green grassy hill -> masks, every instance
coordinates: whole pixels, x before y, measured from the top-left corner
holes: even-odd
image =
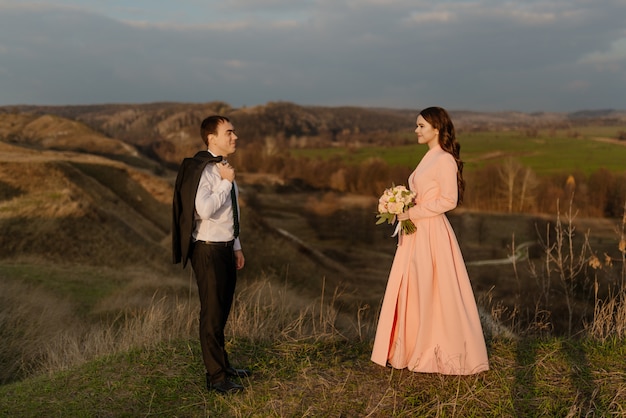
[[[555,338],[492,339],[488,341],[491,370],[476,376],[450,376],[419,374],[380,367],[369,361],[370,343],[319,332],[307,335],[252,339],[239,335],[230,340],[228,346],[235,362],[253,367],[254,375],[242,381],[247,390],[241,395],[225,396],[206,392],[199,346],[195,339],[179,339],[152,345],[148,348],[121,350],[69,369],[41,375],[16,383],[0,386],[0,416],[37,417],[58,416],[71,417],[168,416],[193,417],[217,416],[286,417],[367,417],[456,416],[460,417],[577,416],[622,416],[626,403],[624,359],[626,347],[623,341],[572,341]]]
[[[584,136],[573,138],[566,132],[544,131],[533,137],[527,137],[522,133],[513,131],[503,132],[471,132],[458,134],[467,173],[491,164],[495,164],[509,158],[515,159],[541,176],[554,173],[570,173],[581,172],[587,174],[603,169],[622,174],[626,168],[626,142],[609,138],[616,138],[619,127],[615,127],[611,130],[606,130],[606,136],[598,136],[598,127]],[[390,147],[386,146],[376,146],[355,148],[334,147],[290,150],[295,157],[321,158],[328,160],[338,158],[346,162],[357,164],[375,157],[381,158],[392,166],[414,167],[427,150],[424,146],[412,143],[408,145]],[[621,129],[626,130],[626,124]]]

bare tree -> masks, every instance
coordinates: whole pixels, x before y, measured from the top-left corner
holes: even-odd
[[[575,231],[574,220],[577,214],[573,212],[572,203],[571,199],[569,205],[569,209],[565,217],[565,224],[562,223],[559,205],[557,200],[557,215],[556,224],[554,227],[554,242],[550,242],[549,230],[545,241],[542,240],[542,245],[546,256],[545,260],[546,276],[549,281],[553,274],[557,276],[563,290],[568,311],[568,335],[571,335],[575,308],[575,291],[585,284],[580,281],[587,279],[581,273],[589,260],[587,253],[590,252],[589,237],[589,230],[585,233],[584,240],[579,252],[575,251],[574,244]]]
[[[508,214],[513,212],[513,206],[516,182],[518,174],[522,168],[521,164],[512,158],[508,158],[500,165],[498,173],[504,187],[501,190],[506,199],[506,206]]]
[[[527,207],[529,208],[533,206],[534,197],[533,193],[537,185],[538,181],[536,176],[534,172],[528,167],[524,167],[524,173],[522,181],[521,188],[519,204],[519,212],[524,212]]]

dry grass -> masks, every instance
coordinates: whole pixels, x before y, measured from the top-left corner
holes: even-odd
[[[46,287],[2,280],[1,330],[18,330],[23,334],[3,335],[11,344],[3,346],[3,356],[10,349],[18,367],[10,380],[41,376],[1,388],[0,393],[7,395],[0,408],[24,416],[36,416],[42,406],[56,415],[97,415],[102,416],[135,415],[307,417],[314,416],[408,417],[415,416],[454,417],[477,416],[619,416],[626,412],[625,374],[623,369],[625,293],[623,288],[612,297],[598,302],[595,316],[577,339],[553,337],[526,329],[517,336],[499,323],[496,312],[481,315],[487,338],[491,370],[474,376],[448,376],[424,374],[382,368],[369,361],[375,321],[361,319],[362,310],[346,313],[336,309],[344,296],[335,289],[325,289],[325,277],[319,277],[322,292],[313,300],[274,274],[261,274],[254,280],[244,280],[239,284],[227,332],[229,349],[236,364],[252,365],[255,375],[244,382],[247,389],[242,396],[224,398],[207,393],[203,387],[201,358],[196,336],[198,306],[195,285],[189,273],[169,278],[142,271],[119,271],[117,287],[94,299],[86,318],[76,317],[76,302]],[[107,393],[106,407],[97,403],[92,393]],[[621,271],[618,263],[601,267]]]
[[[93,287],[95,301],[89,306],[83,306],[72,299],[76,292],[70,276],[67,281],[56,286],[49,282],[39,285],[19,280],[14,280],[7,276],[0,283],[0,335],[4,342],[0,348],[0,359],[5,367],[1,368],[0,381],[6,382],[45,372],[54,372],[76,366],[97,357],[137,347],[144,347],[161,341],[189,336],[194,320],[190,304],[178,301],[175,293],[164,294],[163,290],[157,291],[151,295],[131,292],[132,297],[125,298],[123,310],[119,308],[120,299],[110,289]],[[135,282],[131,281],[124,289],[132,289]],[[111,294],[102,298],[99,294]]]
[[[174,416],[293,417],[323,416],[402,417],[423,416],[444,417],[491,416],[618,416],[624,412],[626,397],[623,382],[626,376],[620,366],[624,356],[617,354],[625,346],[577,342],[568,340],[527,338],[512,340],[496,336],[489,340],[491,371],[472,376],[447,376],[382,368],[369,361],[370,343],[345,339],[328,329],[318,328],[320,316],[305,314],[283,323],[288,332],[272,329],[274,322],[265,324],[272,335],[249,339],[245,336],[234,336],[227,344],[235,362],[252,366],[255,375],[243,382],[247,389],[241,396],[223,397],[205,392],[199,347],[195,338],[182,338],[163,343],[149,342],[138,349],[125,349],[94,360],[63,374],[55,373],[44,379],[40,378],[0,388],[0,395],[10,395],[0,402],[0,407],[23,416],[36,416],[37,406],[56,415],[109,416],[124,414],[135,416],[160,415]],[[132,321],[117,338],[131,331],[162,336],[147,321]],[[293,324],[302,321],[322,332],[315,334],[294,332]],[[145,315],[161,325],[171,324],[170,320],[159,314]],[[256,298],[269,291],[267,284],[258,284],[257,290],[249,289]],[[51,391],[45,401],[32,402],[44,394],[45,387]],[[107,397],[107,404],[102,404],[95,392]],[[266,302],[257,305],[261,311]],[[232,330],[234,335],[244,330]]]
[[[138,348],[148,348],[165,341],[194,338],[197,334],[197,317],[199,306],[194,282],[185,283],[177,278],[147,277],[145,272],[123,271],[129,280],[93,303],[87,316],[76,316],[77,307],[69,297],[59,297],[60,292],[49,288],[50,284],[35,286],[12,280],[0,281],[0,329],[5,342],[0,350],[0,358],[5,362],[0,379],[6,382],[45,372],[50,373],[70,368],[99,357]],[[337,328],[339,312],[333,307],[339,295],[335,292],[328,301],[323,294],[319,300],[310,301],[285,285],[277,286],[265,277],[253,282],[244,282],[239,285],[228,326],[228,333],[234,338],[246,338],[254,341],[317,339],[341,334]]]
[[[73,308],[67,300],[55,298],[47,291],[20,283],[13,283],[2,280],[0,284],[0,341],[0,382],[6,382],[21,379],[28,376],[42,372],[45,368],[46,354],[49,344],[56,345],[59,335],[64,333],[68,330],[83,329],[83,323],[75,318]],[[65,356],[65,349],[57,355]],[[75,363],[74,356],[71,361]]]
[[[598,340],[604,341],[610,338],[616,338],[622,340],[626,338],[626,205],[625,203],[621,227],[618,230],[618,249],[620,253],[620,259],[615,260],[605,255],[604,264],[594,255],[589,260],[589,264],[596,272],[599,270],[619,271],[614,277],[613,285],[610,289],[608,296],[603,298],[598,296],[598,287],[597,275],[594,284],[594,293],[596,302],[594,308],[593,321],[585,326],[589,335]],[[621,265],[621,268],[616,267],[615,264]]]
[[[593,332],[579,340],[527,335],[511,338],[510,331],[493,330],[486,321],[491,371],[472,376],[448,376],[413,373],[379,367],[369,361],[374,322],[359,322],[359,311],[347,318],[334,307],[343,297],[338,291],[326,289],[314,300],[307,299],[286,284],[277,285],[273,276],[240,282],[228,328],[229,350],[237,364],[252,365],[256,375],[245,383],[247,391],[240,397],[217,397],[204,391],[196,326],[198,307],[193,283],[180,277],[165,280],[171,284],[149,295],[152,283],[137,276],[124,286],[143,297],[122,299],[119,292],[111,292],[92,306],[99,314],[90,321],[81,321],[73,314],[72,303],[41,287],[26,287],[22,284],[2,287],[1,318],[13,318],[9,328],[28,332],[14,341],[13,349],[21,352],[23,375],[47,374],[46,387],[55,388],[53,397],[44,403],[47,409],[62,415],[90,415],[85,407],[94,391],[108,393],[107,406],[93,406],[100,416],[117,416],[116,411],[135,411],[131,415],[234,416],[368,416],[372,417],[447,416],[573,416],[617,415],[623,412],[626,398],[623,382],[626,376],[620,366],[623,359],[624,341],[615,333],[596,340]],[[28,386],[8,385],[11,401],[0,402],[9,411],[28,411],[31,397],[26,394],[39,386],[35,380],[26,380]],[[613,319],[599,314],[588,329],[610,329]],[[623,310],[622,299],[615,299],[613,309]],[[59,373],[62,369],[70,371],[70,382]]]

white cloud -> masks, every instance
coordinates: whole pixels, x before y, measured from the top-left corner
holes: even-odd
[[[608,49],[603,51],[594,51],[583,56],[580,60],[580,64],[590,64],[600,71],[607,71],[614,72],[625,71],[626,61],[626,38],[621,38],[611,43]]]
[[[405,22],[410,23],[416,23],[420,24],[425,23],[444,23],[451,22],[456,20],[456,15],[450,11],[444,10],[438,11],[424,11],[426,12],[417,11],[411,12],[411,15],[405,19]]]

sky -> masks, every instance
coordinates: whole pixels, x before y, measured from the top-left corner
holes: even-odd
[[[626,0],[136,0],[0,0],[0,105],[69,105],[119,103],[182,102],[202,103],[221,100],[234,107],[253,106],[282,100],[302,105],[382,107],[417,109],[435,105],[454,110],[543,112],[563,112],[604,109],[626,109]]]

